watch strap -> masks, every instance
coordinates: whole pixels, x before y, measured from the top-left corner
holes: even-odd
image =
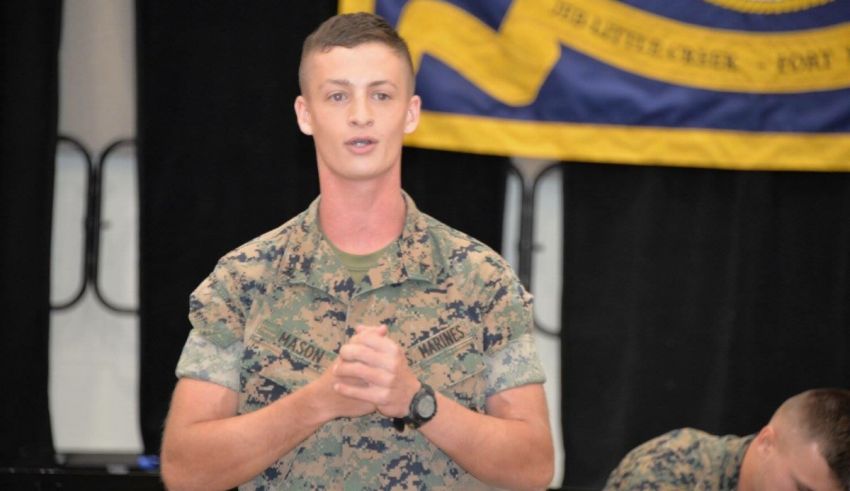
[[[421,387],[413,397],[411,401],[407,416],[400,418],[393,418],[393,426],[399,431],[403,431],[405,426],[409,426],[413,428],[417,428],[427,422],[431,420],[436,413],[436,399],[434,391],[432,387],[425,383],[420,381]],[[433,399],[435,407],[431,415],[427,417],[422,417],[418,412],[417,406],[422,399],[428,397]]]

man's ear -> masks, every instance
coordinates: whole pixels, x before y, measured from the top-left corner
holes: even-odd
[[[420,119],[421,103],[421,98],[417,95],[413,95],[408,103],[408,107],[406,113],[405,125],[404,130],[405,134],[411,134],[417,127]]]
[[[301,95],[296,97],[294,104],[294,109],[296,114],[298,126],[303,133],[307,135],[313,135],[312,122],[310,112],[308,108],[306,99]]]
[[[767,453],[771,452],[775,449],[777,441],[777,436],[774,428],[769,423],[760,431],[756,437],[754,442],[762,453]]]

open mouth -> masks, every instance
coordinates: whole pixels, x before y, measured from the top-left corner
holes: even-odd
[[[376,143],[378,141],[369,137],[356,137],[346,141],[346,145],[351,146],[355,148],[364,148]]]

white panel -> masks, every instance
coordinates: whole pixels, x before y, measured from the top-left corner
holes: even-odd
[[[87,165],[84,155],[70,144],[62,143],[57,149],[55,172],[51,254],[51,304],[56,305],[68,303],[76,295],[83,280],[84,223],[86,210],[85,195],[87,191]]]
[[[138,274],[136,266],[138,262],[138,202],[136,160],[134,146],[122,145],[108,156],[103,177],[103,190],[100,252],[101,268],[99,272],[99,282],[103,295],[111,303],[120,307],[136,309],[138,301]],[[134,265],[129,269],[124,265]]]
[[[80,304],[67,311],[54,313],[51,318],[50,355],[50,407],[54,444],[58,453],[81,451],[104,453],[138,453],[142,451],[138,409],[138,323],[136,317],[109,313],[88,294]]]
[[[136,316],[111,312],[96,300],[90,288],[80,303],[67,310],[54,312],[51,317],[50,350],[50,408],[55,448],[60,453],[79,451],[129,453],[142,451],[138,410],[138,320]],[[127,307],[135,307],[137,303],[137,200],[135,194],[135,159],[127,152],[119,152],[111,163],[104,184],[104,190],[110,197],[104,201],[101,253],[101,291],[112,301]],[[78,209],[84,196],[65,189],[74,179],[64,179],[64,172],[57,169],[56,209]],[[54,255],[53,271],[79,268],[79,255]],[[64,222],[70,214],[60,212],[55,215],[55,230],[73,229]],[[54,242],[66,242],[58,237],[54,236]]]
[[[80,140],[97,154],[115,139],[135,136],[136,131],[135,84],[134,0],[73,0],[63,3],[63,20],[60,56],[60,100],[59,125],[60,133],[66,133]]]
[[[556,331],[560,330],[562,238],[561,172],[557,170],[548,172],[541,181],[536,195],[534,231],[535,254],[533,258],[532,277],[532,291],[535,301],[535,316],[546,328]],[[555,449],[555,474],[550,487],[559,488],[563,480],[563,464],[564,456],[560,418],[561,411],[560,404],[561,385],[560,370],[560,339],[537,331],[535,337],[539,355],[547,378],[544,388],[546,394]],[[518,253],[521,188],[520,179],[514,175],[510,175],[507,183],[503,238],[503,256],[517,269],[519,261]],[[543,163],[535,161],[523,169],[532,175],[543,167]],[[528,162],[522,159],[514,159],[515,164],[521,166]]]
[[[113,313],[99,304],[90,289],[80,303],[67,310],[53,312],[51,317],[49,398],[54,444],[59,453],[82,451],[105,453],[133,453],[142,451],[138,410],[138,321],[137,316]],[[75,0],[64,3],[60,62],[59,133],[79,139],[96,159],[110,142],[134,136],[135,126],[133,0]],[[100,283],[103,292],[111,301],[124,307],[136,307],[138,269],[137,208],[135,159],[131,152],[120,151],[109,165],[103,187]],[[66,300],[82,268],[82,218],[85,196],[76,167],[67,163],[66,151],[61,151],[57,158],[51,290],[54,303]]]

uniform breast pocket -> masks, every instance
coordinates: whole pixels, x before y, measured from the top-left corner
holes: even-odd
[[[485,364],[483,356],[476,348],[471,337],[437,352],[417,364],[415,371],[420,378],[437,390],[465,406],[477,411],[483,411],[485,400],[486,381],[484,379]]]
[[[289,340],[285,334],[273,343],[261,338],[251,339],[246,347],[242,373],[243,392],[247,406],[257,408],[268,404],[303,387],[320,376],[324,369],[331,364],[336,355],[320,348],[306,340],[301,339]]]

